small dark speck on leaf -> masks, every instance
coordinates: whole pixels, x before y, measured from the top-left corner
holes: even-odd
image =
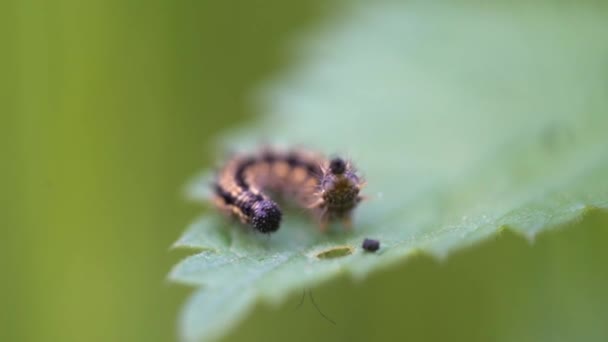
[[[367,251],[373,252],[377,251],[380,247],[380,241],[366,238],[363,242],[362,244],[362,248]]]

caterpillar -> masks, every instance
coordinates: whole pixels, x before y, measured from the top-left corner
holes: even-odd
[[[220,169],[212,186],[214,204],[222,211],[229,215],[237,218],[243,223],[262,233],[272,233],[279,229],[283,214],[278,204],[271,198],[270,194],[279,195],[285,200],[303,208],[309,209],[322,231],[326,230],[329,222],[335,219],[341,219],[347,228],[351,226],[351,213],[364,198],[359,193],[365,183],[358,174],[351,162],[338,157],[328,159],[320,154],[303,150],[295,150],[281,151],[267,148],[255,153],[237,155],[232,158]]]

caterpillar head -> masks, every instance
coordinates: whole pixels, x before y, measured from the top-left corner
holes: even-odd
[[[360,191],[364,184],[361,178],[357,175],[355,170],[351,163],[344,160],[342,158],[336,157],[329,161],[329,164],[323,168],[323,173],[319,185],[319,192],[320,198],[317,207],[321,209],[321,216],[322,224],[327,221],[333,218],[340,218],[348,221],[351,212],[361,200]]]

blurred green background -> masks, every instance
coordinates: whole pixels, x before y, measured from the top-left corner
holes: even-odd
[[[326,12],[320,1],[137,1],[69,1],[9,0],[0,4],[1,53],[0,60],[2,178],[1,213],[2,239],[1,341],[167,341],[175,339],[177,311],[189,290],[165,282],[166,273],[184,255],[167,249],[201,208],[184,202],[181,191],[185,182],[213,159],[211,141],[223,129],[252,117],[248,99],[250,89],[286,64],[284,49],[292,34]]]
[[[190,290],[167,283],[164,277],[185,252],[171,252],[167,249],[202,208],[185,202],[181,193],[185,182],[202,168],[212,164],[217,150],[212,142],[224,129],[253,120],[255,114],[249,101],[250,91],[289,64],[284,50],[298,33],[335,10],[332,5],[321,1],[121,1],[6,1],[0,3],[0,150],[3,158],[0,170],[1,282],[0,341],[174,341],[178,311]],[[267,339],[321,340],[428,339],[531,341],[607,340],[604,319],[608,313],[608,274],[605,267],[608,213],[593,213],[571,230],[543,235],[534,247],[508,232],[502,238],[457,254],[443,264],[425,257],[415,258],[403,266],[378,272],[371,281],[356,285],[347,276],[313,290],[320,306],[338,325],[329,325],[307,301],[299,311],[292,310],[299,299],[299,293],[278,309],[258,305],[253,316],[228,335],[235,340]]]

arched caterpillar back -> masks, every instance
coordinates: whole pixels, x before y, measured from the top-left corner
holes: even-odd
[[[259,152],[247,155],[238,155],[229,160],[218,174],[213,186],[214,202],[219,209],[238,218],[244,223],[263,233],[271,233],[279,228],[282,217],[282,212],[278,204],[270,198],[270,193],[281,195],[286,200],[292,202],[301,207],[310,209],[314,217],[319,221],[321,229],[325,230],[328,222],[335,219],[342,219],[349,227],[351,212],[361,200],[360,191],[364,183],[358,175],[351,163],[339,158],[328,159],[311,151],[295,150],[283,152],[265,148]]]

